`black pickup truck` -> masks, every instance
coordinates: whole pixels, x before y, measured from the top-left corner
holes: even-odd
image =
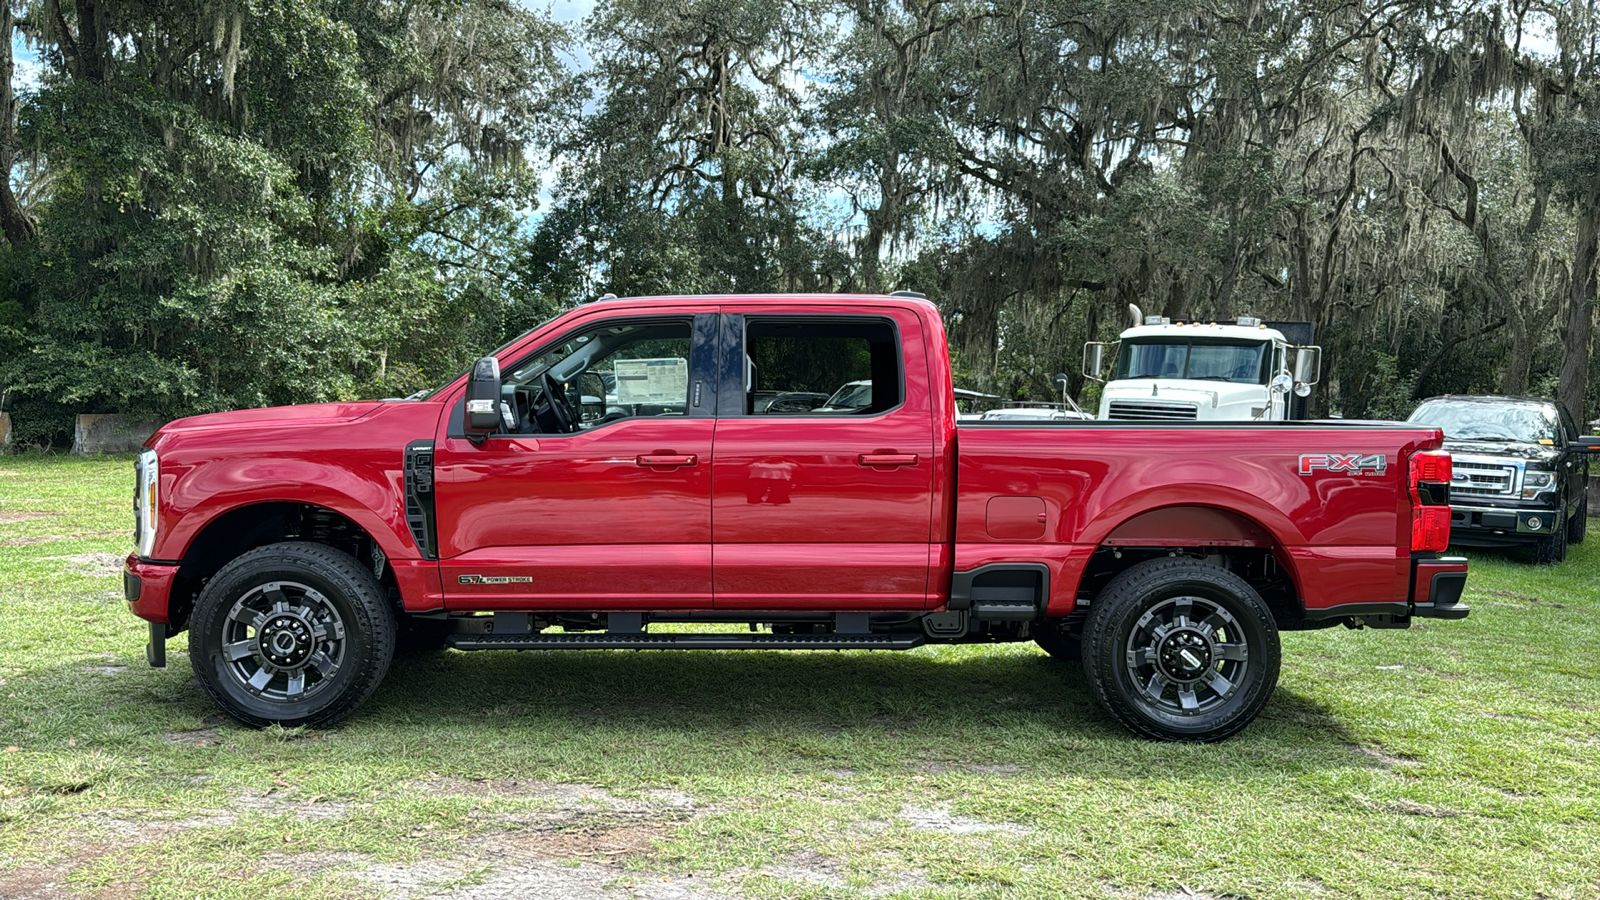
[[[1408,421],[1440,427],[1453,460],[1451,544],[1462,546],[1527,546],[1535,562],[1554,563],[1564,560],[1568,544],[1582,543],[1586,532],[1590,438],[1581,438],[1569,413],[1552,400],[1516,397],[1447,395],[1422,401]]]

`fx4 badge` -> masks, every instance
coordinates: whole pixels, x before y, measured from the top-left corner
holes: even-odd
[[[458,576],[458,582],[463,585],[480,584],[492,584],[531,583],[534,579],[530,576],[485,576],[473,574]]]
[[[1303,476],[1311,475],[1320,470],[1329,472],[1356,475],[1383,475],[1387,468],[1387,459],[1385,454],[1362,455],[1358,454],[1316,453],[1299,456],[1299,474]]]

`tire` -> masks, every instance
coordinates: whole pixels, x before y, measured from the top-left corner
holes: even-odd
[[[1264,707],[1276,686],[1281,660],[1280,642],[1273,615],[1259,595],[1240,576],[1192,559],[1164,558],[1140,563],[1117,575],[1090,605],[1083,632],[1083,668],[1099,703],[1114,717],[1139,736],[1163,741],[1212,742],[1226,739],[1249,725]]]
[[[286,542],[257,548],[229,562],[209,581],[196,602],[191,623],[191,659],[197,681],[226,714],[247,726],[321,726],[349,715],[374,693],[387,671],[395,649],[396,624],[393,612],[371,571],[343,552],[316,543]]]
[[[1034,642],[1057,661],[1078,662],[1082,659],[1081,636],[1059,629],[1057,620],[1048,620],[1034,632]]]
[[[1552,534],[1539,539],[1530,546],[1530,555],[1533,563],[1541,565],[1561,563],[1566,557],[1568,541],[1568,523],[1564,520],[1558,520],[1554,527]],[[1557,515],[1564,515],[1564,508]]]
[[[1586,535],[1586,528],[1588,515],[1587,510],[1587,493],[1581,497],[1576,515],[1567,521],[1567,543],[1572,544],[1582,544]]]

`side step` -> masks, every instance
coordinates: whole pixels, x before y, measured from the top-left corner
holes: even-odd
[[[738,634],[678,633],[597,633],[521,634],[452,634],[447,637],[448,646],[462,650],[615,649],[709,649],[834,650],[858,649],[909,650],[925,643],[924,634],[911,632],[884,634],[803,634],[791,635],[760,633]]]

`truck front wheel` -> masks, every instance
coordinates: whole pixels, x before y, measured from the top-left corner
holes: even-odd
[[[1557,513],[1558,517],[1551,534],[1537,539],[1530,547],[1530,560],[1536,564],[1556,564],[1565,560],[1567,553],[1568,539],[1568,528],[1563,508]]]
[[[1084,670],[1100,704],[1133,732],[1157,740],[1201,742],[1220,741],[1245,728],[1259,713],[1275,688],[1280,666],[1280,642],[1272,614],[1255,590],[1237,575],[1193,559],[1165,558],[1137,564],[1114,578],[1092,603],[1085,622],[1082,641]]]
[[[207,584],[196,601],[191,624],[191,662],[200,685],[228,715],[251,727],[323,725],[349,714],[373,693],[388,669],[394,650],[396,625],[393,613],[371,572],[347,554],[321,544],[288,541],[259,548],[228,562]]]

